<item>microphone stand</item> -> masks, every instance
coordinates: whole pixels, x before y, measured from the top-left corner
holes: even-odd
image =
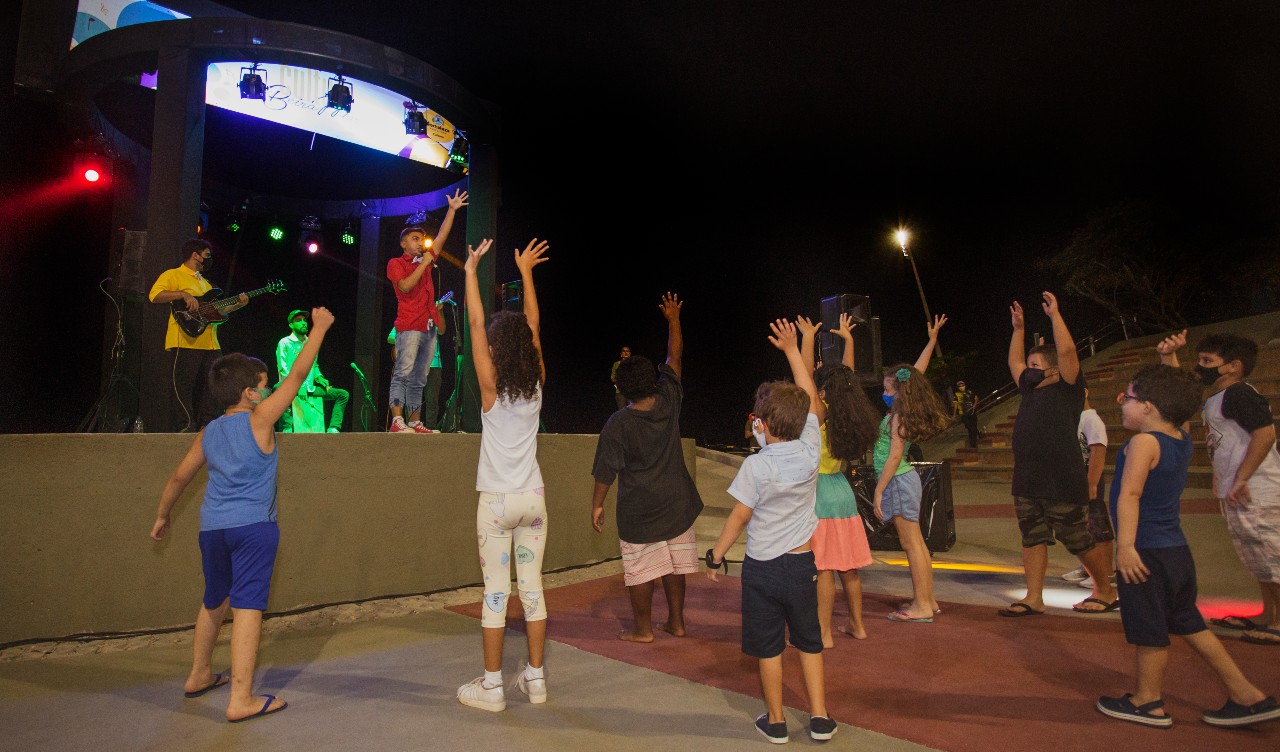
[[[461,328],[459,324],[458,313],[459,305],[454,301],[450,301],[452,327],[455,352],[454,389],[450,397],[447,401],[445,415],[441,423],[442,432],[460,432],[459,425],[460,420],[459,416],[460,408],[463,348]]]
[[[365,404],[361,406],[360,416],[363,432],[369,432],[368,422],[365,411],[367,409],[372,411],[375,406],[371,394],[370,390],[364,375],[360,369],[354,367],[354,362],[353,367],[360,381],[364,395]]]

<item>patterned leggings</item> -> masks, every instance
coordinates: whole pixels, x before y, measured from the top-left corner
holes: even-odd
[[[488,629],[505,627],[507,603],[511,587],[511,555],[514,548],[519,593],[527,621],[545,620],[547,616],[542,590],[541,572],[547,533],[547,518],[544,488],[532,491],[500,494],[481,492],[477,511],[477,531],[480,563],[484,578],[484,595],[481,624]]]

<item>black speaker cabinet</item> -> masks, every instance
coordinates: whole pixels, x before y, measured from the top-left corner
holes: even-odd
[[[911,462],[912,466],[920,476],[923,491],[919,525],[927,547],[933,553],[949,551],[956,543],[956,533],[950,467],[948,462]],[[892,522],[882,523],[875,518],[874,495],[877,477],[873,466],[856,466],[847,475],[854,489],[859,513],[866,530],[871,549],[881,551],[903,551]]]
[[[819,319],[824,325],[818,341],[822,363],[827,364],[840,364],[843,354],[843,344],[842,339],[826,330],[839,326],[840,313],[850,314],[855,325],[854,334],[854,371],[866,381],[879,383],[882,363],[879,335],[879,319],[872,316],[869,297],[855,294],[840,294],[821,299],[819,306]]]

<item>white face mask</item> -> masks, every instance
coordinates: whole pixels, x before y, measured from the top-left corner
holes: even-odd
[[[766,435],[764,431],[760,430],[764,424],[757,418],[752,424],[752,434],[761,448],[766,447]]]

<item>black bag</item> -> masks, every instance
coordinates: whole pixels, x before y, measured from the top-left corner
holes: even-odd
[[[934,553],[948,551],[955,545],[956,537],[950,466],[948,462],[911,462],[912,466],[920,476],[922,491],[920,526],[927,548]],[[873,465],[851,467],[847,476],[854,490],[858,510],[866,530],[871,549],[881,551],[903,551],[892,521],[882,523],[875,517],[874,492],[878,480]]]

